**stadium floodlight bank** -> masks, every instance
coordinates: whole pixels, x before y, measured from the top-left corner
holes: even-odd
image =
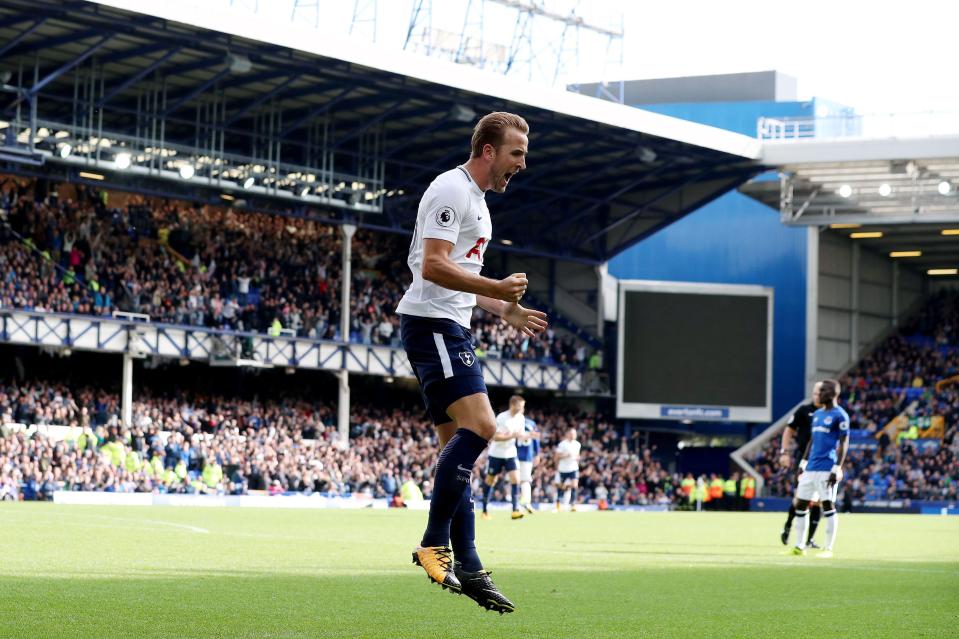
[[[773,289],[764,286],[622,280],[618,291],[617,417],[689,421],[714,421],[767,422],[771,420],[772,375]]]

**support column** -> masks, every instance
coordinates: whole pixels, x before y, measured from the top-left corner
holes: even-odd
[[[892,326],[898,326],[899,308],[899,297],[900,275],[899,265],[898,261],[892,260],[892,282],[890,318]]]
[[[859,338],[860,282],[860,245],[854,242],[852,246],[851,259],[851,297],[850,320],[850,361],[854,361],[858,359]]]
[[[341,225],[342,236],[341,301],[340,326],[340,337],[346,348],[349,348],[351,301],[351,273],[352,239],[357,227],[351,224]],[[338,424],[339,444],[345,448],[349,446],[350,400],[349,373],[345,369],[338,372],[339,381],[338,406]]]
[[[124,353],[123,358],[121,405],[121,409],[122,425],[127,428],[132,428],[132,399],[133,377],[133,357],[128,353]]]
[[[819,248],[820,230],[818,226],[809,226],[806,232],[806,332],[805,365],[805,397],[809,397],[818,375],[818,343],[819,339],[818,328],[819,306]]]
[[[608,270],[608,262],[605,262],[595,267],[597,276],[597,294],[596,296],[597,310],[596,320],[597,324],[596,332],[601,341],[604,337],[605,317],[605,295],[604,286]]]

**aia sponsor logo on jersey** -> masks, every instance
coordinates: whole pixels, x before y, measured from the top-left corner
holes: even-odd
[[[469,259],[475,256],[478,261],[482,259],[483,252],[485,249],[486,242],[486,238],[480,237],[476,242],[472,248],[466,253],[465,258]]]

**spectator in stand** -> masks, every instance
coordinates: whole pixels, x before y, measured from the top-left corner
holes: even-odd
[[[8,224],[0,229],[0,307],[64,313],[109,315],[118,310],[149,314],[155,321],[279,335],[283,330],[318,339],[345,339],[370,344],[395,345],[399,326],[394,310],[407,284],[394,274],[406,274],[404,241],[397,236],[359,231],[354,238],[350,336],[338,336],[341,234],[335,228],[315,221],[132,196],[123,208],[106,208],[102,191],[80,186],[75,200],[61,198],[33,201],[29,181],[8,179],[0,184],[0,199]],[[553,330],[538,339],[530,339],[478,308],[474,323],[478,350],[488,356],[585,367],[585,347]]]
[[[5,492],[22,493],[25,498],[48,498],[54,490],[85,490],[243,494],[253,490],[315,492],[392,497],[405,480],[411,480],[428,497],[430,472],[435,461],[434,429],[417,414],[405,410],[358,406],[351,418],[351,445],[346,451],[335,446],[334,411],[324,403],[301,400],[261,402],[195,394],[175,398],[141,395],[133,406],[133,425],[128,429],[120,426],[118,396],[97,389],[39,382],[20,384],[0,383],[0,423],[9,425],[0,437],[0,485]],[[572,425],[576,425],[582,444],[580,493],[584,502],[605,499],[612,504],[669,504],[680,497],[678,479],[655,458],[655,449],[639,447],[636,438],[627,438],[608,420],[577,413],[535,413],[546,447]],[[534,501],[552,501],[553,459],[538,464],[533,480]],[[14,424],[61,425],[69,429],[63,440],[11,428]]]

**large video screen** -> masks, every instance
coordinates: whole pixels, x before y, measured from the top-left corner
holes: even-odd
[[[618,308],[619,337],[617,392],[617,416],[625,418],[763,422],[771,420],[772,290],[766,287],[641,281],[621,281]]]

